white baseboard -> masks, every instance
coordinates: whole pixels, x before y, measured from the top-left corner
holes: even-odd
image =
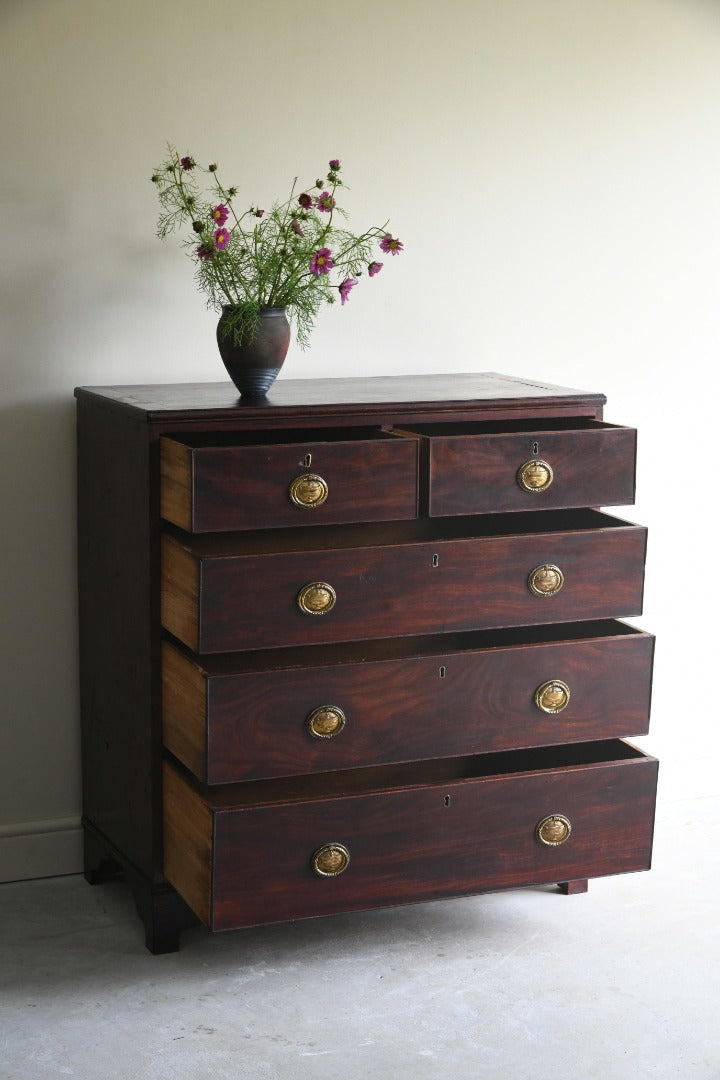
[[[0,825],[0,882],[5,882],[80,873],[83,867],[83,840],[80,818],[68,818]]]

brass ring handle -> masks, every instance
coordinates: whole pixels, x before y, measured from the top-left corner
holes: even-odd
[[[323,705],[313,710],[307,717],[306,726],[311,735],[320,739],[330,739],[335,737],[344,729],[346,722],[346,716],[344,712],[339,706]]]
[[[536,458],[526,462],[521,466],[516,475],[517,484],[525,491],[532,493],[540,493],[548,489],[552,483],[554,478],[553,469],[549,463],[541,459]]]
[[[528,587],[534,595],[545,597],[553,596],[561,590],[564,584],[564,576],[560,568],[553,564],[541,564],[533,569],[528,578]]]
[[[312,868],[319,877],[337,877],[347,869],[350,861],[350,855],[347,848],[342,843],[332,842],[324,845],[315,851],[312,857]]]
[[[296,477],[289,486],[289,496],[294,505],[303,509],[313,509],[322,505],[328,497],[329,491],[327,482],[317,474],[308,473]]]
[[[321,581],[306,584],[299,592],[297,598],[297,605],[303,613],[309,615],[323,615],[331,611],[336,602],[336,592],[330,584]]]
[[[556,847],[566,842],[570,836],[572,829],[571,821],[564,815],[560,814],[552,814],[545,817],[537,824],[535,832],[538,840],[546,846]]]
[[[546,713],[554,715],[563,711],[570,702],[570,690],[567,684],[561,680],[549,680],[537,687],[534,696],[534,701],[537,708]]]

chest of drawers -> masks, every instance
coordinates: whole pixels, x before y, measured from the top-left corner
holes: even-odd
[[[122,872],[132,888],[152,952],[176,950],[181,930],[199,919],[213,931],[527,885],[557,883],[567,892],[583,891],[589,878],[650,867],[657,763],[623,739],[648,731],[653,637],[617,619],[641,613],[646,530],[596,509],[633,502],[636,432],[602,422],[603,396],[488,374],[278,382],[266,401],[241,405],[229,384],[77,389],[81,685],[86,878],[93,883]]]

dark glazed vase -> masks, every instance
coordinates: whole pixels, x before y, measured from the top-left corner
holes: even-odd
[[[261,309],[259,326],[252,336],[244,335],[239,344],[235,342],[232,332],[228,332],[228,318],[235,309],[224,305],[217,327],[217,342],[221,357],[228,374],[244,400],[264,397],[280,371],[287,353],[290,339],[290,328],[284,307],[265,307]]]

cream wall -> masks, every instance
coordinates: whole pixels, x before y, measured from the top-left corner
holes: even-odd
[[[720,5],[712,0],[366,0],[361,4],[163,0],[1,0],[0,15],[2,411],[1,678],[0,880],[79,869],[79,732],[75,626],[73,386],[78,385],[223,379],[213,340],[215,317],[206,311],[178,247],[154,239],[156,204],[149,176],[169,139],[204,163],[215,159],[254,204],[283,195],[293,175],[313,177],[330,157],[342,157],[352,224],[391,221],[407,248],[371,285],[356,289],[349,304],[323,312],[309,352],[291,351],[282,377],[500,370],[607,393],[608,417],[640,427],[639,504],[627,514],[651,526],[645,625],[659,635],[651,750],[664,754],[662,798],[718,792],[713,595],[717,593],[717,546],[703,508],[714,496],[716,360],[720,338]]]

